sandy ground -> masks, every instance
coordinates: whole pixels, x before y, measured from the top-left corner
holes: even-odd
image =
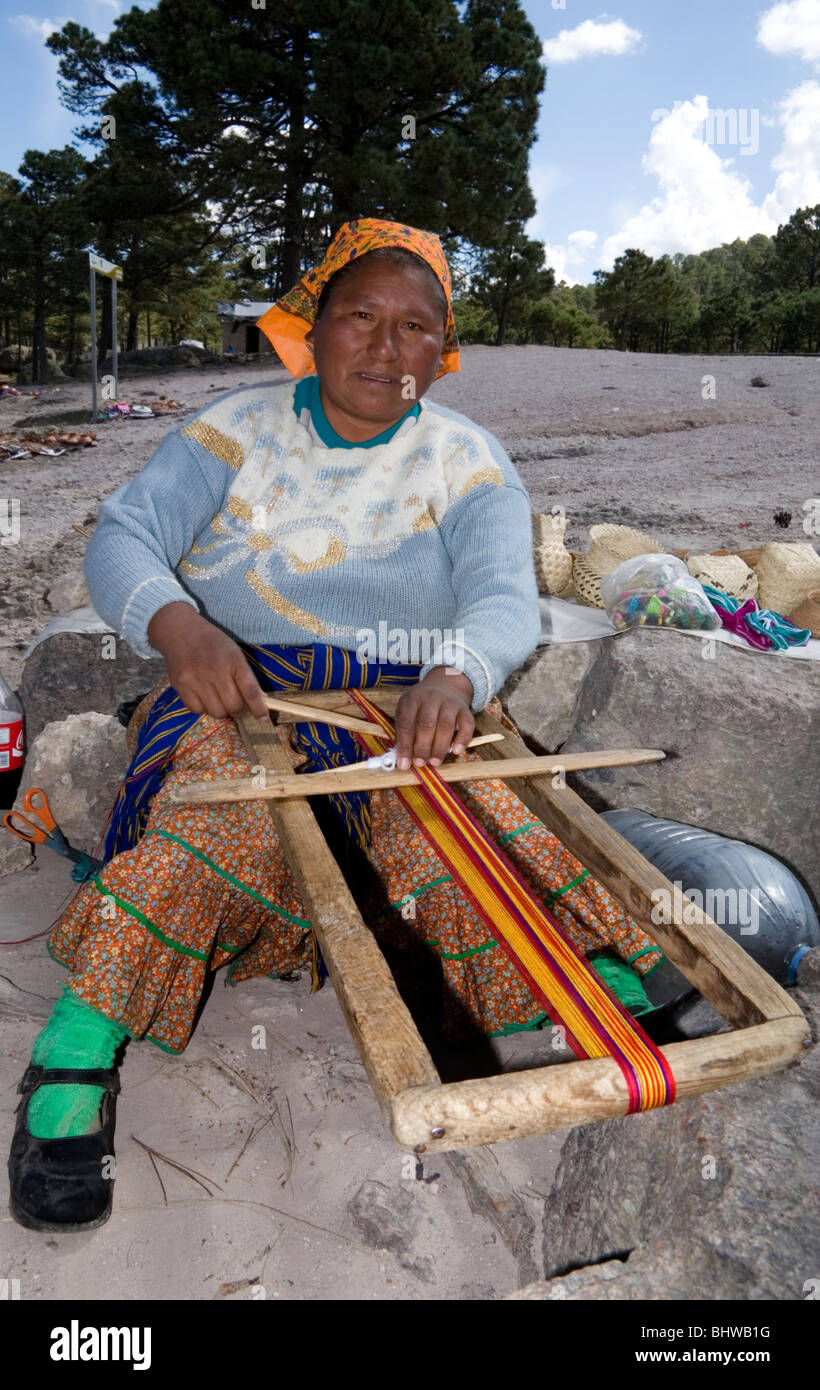
[[[261,979],[226,988],[223,973],[216,980],[193,1039],[182,1056],[173,1058],[149,1044],[129,1045],[122,1071],[116,1135],[117,1171],[112,1217],[98,1232],[50,1235],[25,1231],[8,1215],[5,1155],[13,1130],[16,1086],[65,975],[39,940],[0,948],[0,1144],[4,1157],[0,1187],[0,1278],[19,1279],[21,1299],[292,1299],[483,1300],[499,1298],[536,1275],[519,1264],[494,1224],[471,1211],[465,1188],[444,1154],[424,1161],[420,1176],[414,1158],[399,1151],[386,1129],[331,986],[313,995],[306,976],[289,983]],[[0,880],[0,923],[5,941],[27,938],[55,921],[74,891],[68,866],[53,855],[41,854],[38,866]],[[558,1159],[561,1138],[552,1135],[491,1148],[500,1177],[534,1223],[536,1260],[540,1243],[540,1217]],[[408,1205],[399,1222],[407,1232],[406,1250],[382,1250],[365,1245],[347,1206],[367,1179],[383,1184],[389,1205]],[[551,1060],[546,1033],[504,1040],[499,1056],[506,1068]],[[159,1178],[139,1141],[200,1175],[208,1189],[158,1159]]]
[[[22,1299],[308,1299],[484,1300],[500,1297],[540,1273],[538,1223],[560,1150],[560,1135],[533,1139],[487,1151],[534,1236],[524,1263],[504,1222],[472,1210],[461,1176],[444,1155],[416,1170],[388,1135],[330,986],[311,996],[308,982],[252,981],[227,990],[219,976],[185,1056],[173,1058],[144,1043],[126,1052],[117,1120],[118,1171],[113,1218],[96,1233],[49,1236],[24,1231],[6,1214],[5,1193],[0,1194],[0,1278],[19,1279]],[[802,540],[803,503],[817,493],[818,362],[810,359],[681,358],[515,347],[464,349],[462,372],[436,383],[430,395],[495,432],[515,460],[536,511],[562,504],[570,517],[569,544],[582,549],[590,523],[612,519],[648,529],[670,548],[747,546],[774,538]],[[181,416],[97,424],[99,444],[58,458],[0,465],[0,496],[21,499],[21,540],[0,550],[0,671],[16,686],[23,651],[52,615],[43,595],[59,576],[80,566],[85,542],[70,526],[95,516],[100,500],[138,471]],[[34,866],[0,881],[0,939],[7,944],[0,951],[0,1142],[4,1152],[12,1133],[16,1085],[64,975],[46,954],[42,936],[74,891],[65,862],[43,852]],[[125,378],[119,394],[134,401],[168,394],[191,413],[219,392],[261,377],[285,378],[281,368],[240,366]],[[22,423],[85,425],[91,415],[88,383],[65,383],[58,395],[0,400],[0,432]],[[365,1244],[347,1206],[367,1178],[384,1185],[387,1203],[402,1211],[403,1250],[380,1250]],[[498,1044],[499,1065],[515,1068],[550,1058],[544,1033]],[[158,1176],[138,1140],[197,1173],[207,1187],[157,1159]],[[716,400],[702,399],[702,378],[715,377]],[[787,532],[777,527],[773,513],[786,510],[794,517]],[[253,1047],[253,1027],[266,1028],[266,1048]],[[758,372],[772,383],[766,390],[748,385]]]

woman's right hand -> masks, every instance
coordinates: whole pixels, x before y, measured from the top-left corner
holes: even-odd
[[[198,714],[204,713],[218,719],[240,715],[248,711],[260,719],[268,715],[262,691],[242,650],[234,640],[198,613],[188,603],[174,602],[159,609],[148,624],[148,640],[162,654],[170,683],[191,711]]]

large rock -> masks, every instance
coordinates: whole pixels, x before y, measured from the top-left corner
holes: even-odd
[[[682,1235],[677,1241],[658,1239],[638,1248],[625,1261],[616,1258],[576,1270],[562,1277],[530,1283],[507,1297],[506,1301],[525,1300],[558,1301],[687,1301],[700,1299],[747,1300],[757,1297],[754,1266],[743,1267],[724,1261],[719,1250]]]
[[[22,809],[22,800],[27,789],[33,786],[41,787],[46,793],[57,824],[73,847],[90,852],[99,839],[128,764],[124,729],[117,718],[89,711],[47,725],[30,748],[14,809]]]
[[[64,632],[54,634],[38,644],[24,664],[20,690],[26,721],[26,740],[29,748],[47,723],[91,710],[115,716],[118,705],[150,690],[164,676],[164,664],[161,659],[146,660],[137,656],[126,642],[113,634],[97,634]]]
[[[517,1297],[550,1299],[803,1300],[806,1281],[818,1277],[816,1157],[820,1146],[820,1113],[815,1102],[820,1074],[820,1048],[815,1042],[799,1062],[780,1072],[657,1110],[573,1130],[567,1138],[543,1220],[545,1280],[519,1291]],[[820,1009],[820,949],[814,949],[801,962],[795,998],[808,1017],[816,1039]]]
[[[22,365],[17,374],[17,386],[22,386],[37,383],[60,381],[66,379],[66,374],[58,363],[49,359],[46,368],[45,375],[41,372],[35,376],[32,362]]]
[[[539,648],[509,679],[500,694],[505,709],[530,743],[547,753],[556,752],[570,737],[575,727],[581,694],[584,684],[598,657],[603,641],[595,640],[586,642],[558,643]]]
[[[30,345],[10,344],[0,348],[0,373],[10,373],[18,371],[18,365],[23,366],[30,364],[33,356],[33,349]],[[46,347],[46,357],[49,369],[57,368],[57,356],[55,350]]]
[[[747,651],[717,642],[709,646],[688,635],[641,629],[598,642],[571,645],[586,651],[570,659],[562,646],[546,647],[536,657],[508,704],[523,734],[550,749],[574,702],[574,727],[560,751],[641,746],[665,749],[667,760],[657,763],[574,774],[573,785],[599,810],[634,806],[659,817],[688,823],[755,844],[783,859],[820,898],[817,851],[820,835],[820,807],[816,793],[820,764],[820,664]],[[557,687],[562,678],[583,682],[574,693]]]
[[[118,353],[118,376],[122,378],[137,376],[141,373],[184,368],[197,368],[204,365],[223,365],[222,355],[206,349],[170,345],[163,347],[146,348]],[[81,360],[72,368],[72,375],[78,380],[89,380],[92,375],[90,358]],[[98,376],[112,372],[112,360],[109,352],[98,363]]]
[[[71,612],[79,608],[91,605],[92,601],[86,585],[82,569],[68,571],[59,578],[46,593],[46,601],[54,612],[61,613]]]

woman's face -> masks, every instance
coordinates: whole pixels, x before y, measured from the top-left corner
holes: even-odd
[[[377,435],[401,418],[429,388],[441,366],[444,328],[441,310],[425,269],[385,262],[363,263],[360,270],[333,287],[322,315],[304,339],[312,349],[324,410],[333,429],[351,442],[360,442]]]

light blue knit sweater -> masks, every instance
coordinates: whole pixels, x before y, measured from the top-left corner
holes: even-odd
[[[236,639],[253,643],[330,643],[373,659],[420,663],[420,678],[437,665],[457,666],[474,685],[473,711],[480,710],[537,645],[540,629],[529,498],[508,455],[493,435],[457,413],[423,397],[396,426],[363,445],[351,445],[334,434],[321,407],[316,376],[299,381],[239,387],[188,418],[163,440],[142,472],[101,504],[99,523],[86,551],[85,578],[96,610],[143,657],[155,656],[146,631],[155,612],[171,602],[186,601]]]

